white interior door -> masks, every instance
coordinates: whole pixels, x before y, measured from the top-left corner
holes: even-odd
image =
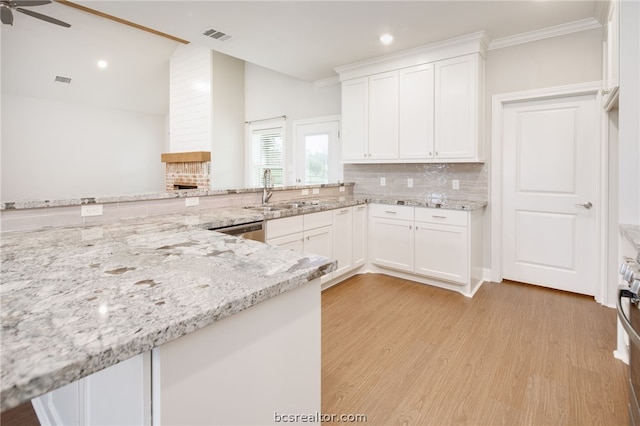
[[[300,121],[294,123],[296,139],[295,145],[296,157],[296,184],[310,185],[314,184],[333,183],[343,180],[343,170],[341,156],[341,150],[339,138],[340,120],[335,118],[319,119]]]
[[[596,95],[584,95],[520,102],[504,105],[502,133],[503,143],[503,231],[503,278],[594,296],[596,287],[595,265],[597,261],[596,214],[600,206],[596,205],[598,170],[596,161],[599,135]]]

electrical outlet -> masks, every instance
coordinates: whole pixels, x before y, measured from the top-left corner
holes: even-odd
[[[380,186],[386,186],[386,179],[383,177],[381,177],[380,180]]]
[[[455,190],[459,190],[459,180],[455,179],[453,180],[452,181],[452,188]]]
[[[408,188],[412,188],[413,186],[413,180],[412,178],[408,178],[407,181],[407,186]]]
[[[97,204],[93,204],[89,205],[85,205],[81,206],[81,217],[99,216],[103,215],[103,205]]]
[[[319,194],[320,191],[319,188],[313,188],[312,190],[312,194]]]
[[[345,192],[345,188],[344,186],[340,186],[339,188],[339,192]]]
[[[199,197],[188,197],[186,198],[185,199],[185,206],[187,207],[198,206],[199,204]]]
[[[302,189],[301,195],[304,196],[309,195],[309,190],[307,189]]]

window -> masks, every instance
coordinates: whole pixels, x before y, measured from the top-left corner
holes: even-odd
[[[321,184],[329,182],[329,160],[328,156],[329,146],[329,134],[318,134],[316,135],[305,135],[304,147],[305,153],[305,184]]]
[[[341,161],[341,151],[339,139],[339,117],[332,116],[301,120],[294,122],[296,171],[295,176],[296,183],[308,185],[339,182],[343,180],[343,169]]]
[[[271,127],[266,128],[262,127],[252,126],[251,133],[251,161],[249,169],[250,174],[249,178],[250,184],[249,186],[260,187],[264,186],[264,170],[268,168],[272,170],[272,183],[275,187],[284,185],[284,178],[285,174],[284,165],[284,154],[285,150],[284,139],[284,125],[273,127],[273,123]]]

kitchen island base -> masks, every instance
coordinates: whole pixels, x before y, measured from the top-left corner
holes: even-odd
[[[34,399],[34,405],[41,424],[61,425],[74,424],[218,425],[275,424],[278,415],[320,413],[321,322],[320,279],[315,280],[274,297],[196,331],[153,349],[150,358],[148,353],[140,355]],[[137,394],[128,395],[132,382]],[[130,378],[123,382],[123,373]]]

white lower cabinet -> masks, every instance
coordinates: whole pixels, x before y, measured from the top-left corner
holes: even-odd
[[[333,273],[334,277],[340,276],[352,270],[353,266],[353,207],[349,207],[333,210],[333,258],[337,260],[338,264],[337,268]]]
[[[424,222],[415,222],[415,266],[414,273],[422,275],[437,278],[462,284],[466,284],[468,277],[468,266],[466,261],[468,248],[467,241],[467,228],[459,226],[441,225]]]
[[[454,290],[469,296],[473,294],[482,281],[482,235],[481,210],[471,211],[464,211],[417,207],[371,204],[369,212],[370,263],[375,266],[400,272],[403,277]]]
[[[333,257],[333,232],[332,228],[333,220],[333,215],[332,210],[271,220],[267,221],[266,226],[266,243],[271,245],[288,248],[331,258]],[[333,273],[329,273],[320,278],[323,284],[330,281],[333,277]]]
[[[354,269],[364,266],[367,260],[368,228],[368,222],[367,205],[358,205],[353,207],[352,220],[352,266]],[[340,238],[339,234],[334,233],[334,239],[339,245]],[[335,247],[336,242],[334,242]]]
[[[414,240],[413,221],[375,217],[371,217],[371,263],[384,267],[400,270],[400,271],[413,272],[414,264],[414,253],[413,244]]]
[[[268,220],[266,224],[266,242],[271,245],[302,251],[327,257],[337,261],[337,270],[322,277],[321,282],[325,284],[337,278],[346,276],[367,263],[368,220],[366,204],[290,217]]]
[[[150,354],[146,353],[131,358],[50,392],[32,400],[33,405],[40,423],[46,425],[151,425],[151,371]]]

